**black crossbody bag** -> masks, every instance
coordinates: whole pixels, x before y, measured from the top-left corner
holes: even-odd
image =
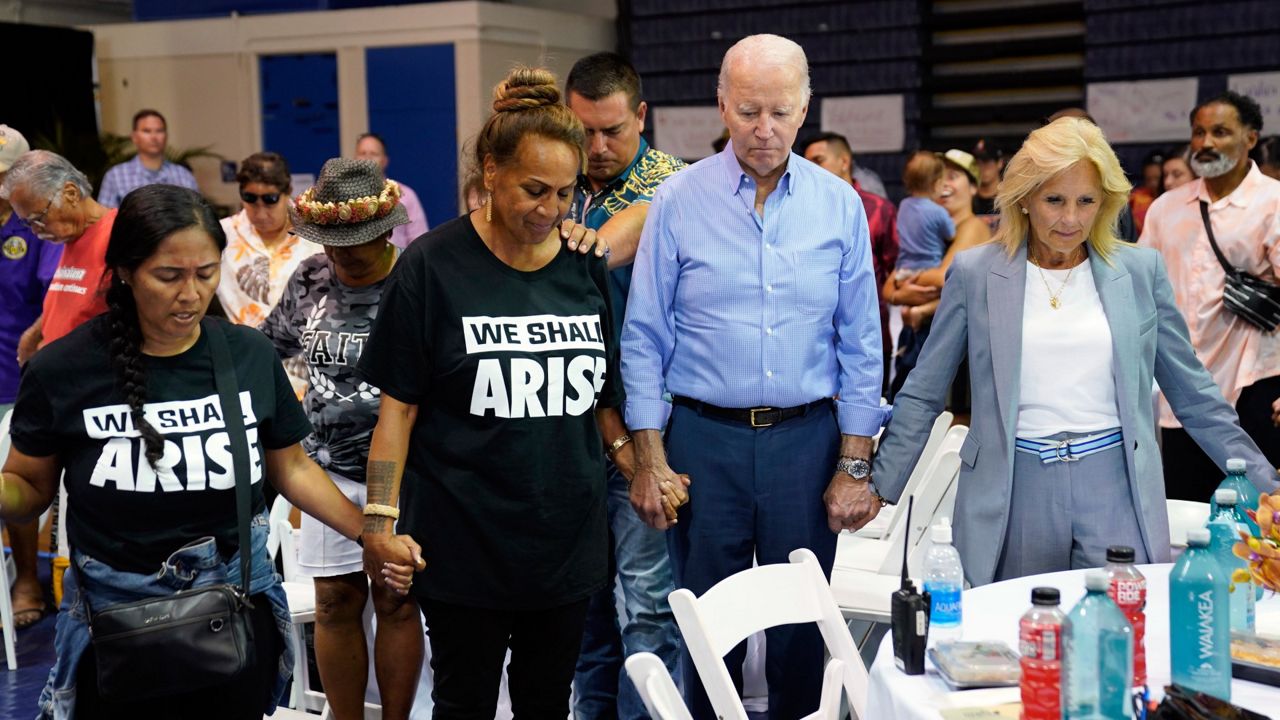
[[[1237,269],[1229,263],[1217,245],[1210,222],[1208,204],[1202,199],[1199,203],[1202,218],[1210,243],[1226,275],[1223,301],[1228,310],[1265,332],[1270,332],[1280,325],[1280,286]]]
[[[249,592],[251,550],[249,524],[251,505],[248,446],[236,378],[223,327],[214,321],[204,320],[201,327],[208,338],[217,391],[232,453],[240,550],[240,586],[227,583],[111,606],[95,613],[90,609],[87,594],[83,596],[97,668],[98,692],[104,699],[134,701],[174,695],[227,683],[250,666],[253,655],[253,630]]]

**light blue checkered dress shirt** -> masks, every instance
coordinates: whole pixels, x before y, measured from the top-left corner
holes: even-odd
[[[785,173],[766,201],[763,219],[754,211],[755,183],[742,170],[730,146],[671,177],[659,188],[648,214],[635,263],[622,338],[622,375],[627,393],[626,420],[631,429],[663,429],[671,409],[663,391],[727,408],[790,407],[837,395],[838,426],[843,434],[874,436],[890,413],[880,403],[882,356],[876,285],[865,212],[853,187],[816,165],[792,153]]]
[[[137,155],[133,158],[110,168],[104,177],[98,196],[98,202],[107,207],[118,208],[125,195],[139,187],[152,184],[166,184],[175,185],[199,191],[193,173],[184,167],[165,160],[159,170],[151,171],[144,166]]]

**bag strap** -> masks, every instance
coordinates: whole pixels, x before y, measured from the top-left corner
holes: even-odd
[[[1217,258],[1228,277],[1233,277],[1237,275],[1239,271],[1233,266],[1227,260],[1217,244],[1210,221],[1208,203],[1204,200],[1199,201],[1200,212],[1207,235],[1212,248]]]
[[[241,592],[245,599],[249,598],[251,544],[249,526],[251,502],[249,451],[234,363],[229,352],[224,324],[206,317],[201,322],[201,326],[208,339],[216,386],[225,426],[229,436],[235,484],[240,563]]]

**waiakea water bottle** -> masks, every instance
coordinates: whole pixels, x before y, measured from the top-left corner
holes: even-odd
[[[1207,526],[1211,535],[1210,547],[1213,555],[1228,577],[1229,586],[1230,630],[1240,632],[1252,632],[1255,626],[1256,600],[1253,587],[1251,582],[1236,583],[1229,580],[1234,569],[1247,569],[1247,563],[1234,555],[1233,549],[1235,544],[1240,541],[1239,530],[1249,531],[1242,526],[1237,515],[1236,494],[1233,489],[1219,488],[1215,493],[1216,510],[1211,516]]]
[[[1244,460],[1239,458],[1231,458],[1226,461],[1228,473],[1217,489],[1231,489],[1236,492],[1237,506],[1243,509],[1256,509],[1260,498],[1259,492],[1246,474],[1246,464]],[[1247,513],[1242,513],[1251,535],[1256,537],[1259,533],[1259,528],[1253,520],[1247,517]],[[1210,515],[1211,519],[1217,512],[1218,506],[1215,496],[1210,498]]]
[[[1170,610],[1171,676],[1174,683],[1229,701],[1231,684],[1228,573],[1215,559],[1210,548],[1210,531],[1203,528],[1192,528],[1187,533],[1188,546],[1172,569],[1169,576]]]
[[[1126,720],[1132,718],[1131,681],[1133,666],[1133,629],[1119,607],[1107,596],[1110,578],[1104,570],[1091,570],[1085,576],[1087,593],[1068,615],[1065,625],[1063,687],[1062,702],[1065,720]]]
[[[930,626],[931,637],[935,645],[958,641],[961,635],[962,609],[962,596],[964,577],[960,557],[952,543],[952,530],[949,518],[943,517],[931,530],[932,547],[928,550],[924,562],[924,588],[931,597]]]
[[[1065,616],[1059,607],[1060,595],[1058,588],[1038,587],[1032,590],[1032,607],[1022,617],[1019,625],[1022,712],[1020,720],[1061,720],[1061,699],[1062,637]]]

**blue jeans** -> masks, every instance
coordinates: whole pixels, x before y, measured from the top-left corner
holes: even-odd
[[[590,598],[581,651],[575,675],[575,717],[581,720],[641,720],[648,717],[638,693],[623,669],[624,658],[638,652],[651,652],[661,658],[674,678],[681,649],[680,636],[666,597],[675,589],[664,532],[649,527],[640,518],[630,503],[626,480],[612,463],[608,463],[607,502],[611,541],[609,584]],[[614,566],[624,594],[625,619],[620,629],[613,582]]]
[[[224,562],[218,553],[214,538],[208,536],[174,551],[156,573],[148,575],[119,571],[85,554],[73,552],[72,560],[80,571],[68,570],[64,577],[64,597],[56,625],[54,642],[57,656],[39,700],[39,719],[68,720],[75,717],[76,679],[80,659],[91,642],[83,597],[87,593],[92,607],[98,608],[228,582],[240,584],[239,553]],[[266,551],[268,520],[264,513],[250,519],[251,554],[249,595],[264,594],[269,598],[281,638],[288,638],[291,622],[286,597]],[[284,642],[273,697],[280,699],[291,674],[294,660],[292,645]],[[264,712],[274,712],[273,702]]]

